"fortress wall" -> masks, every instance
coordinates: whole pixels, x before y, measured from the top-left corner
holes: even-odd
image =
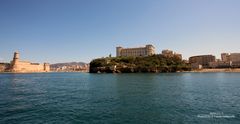
[[[44,70],[47,72],[51,71],[50,70],[50,65],[48,63],[44,63]]]
[[[8,68],[4,70],[5,67],[6,66],[0,64],[0,71],[5,70],[3,71],[17,72],[18,74],[18,72],[22,73],[23,71],[23,73],[30,72],[49,72],[50,70],[50,65],[47,63],[42,64],[36,63],[32,63],[29,61],[27,61],[19,60],[20,56],[19,58],[19,54],[20,53],[16,52],[14,54],[13,60],[9,63],[8,64]]]
[[[45,72],[44,67],[44,65],[43,64],[33,63],[28,62],[24,61],[21,61],[17,62],[14,66],[16,71],[19,72]]]

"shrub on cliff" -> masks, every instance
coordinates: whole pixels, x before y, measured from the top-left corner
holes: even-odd
[[[179,58],[175,56],[171,57],[166,57],[162,55],[152,55],[154,56],[140,57],[118,57],[104,58],[96,59],[90,62],[90,73],[103,72],[123,72],[121,73],[132,72],[169,72],[186,71],[190,69],[190,67]],[[100,67],[104,67],[106,68],[105,70],[102,68]]]

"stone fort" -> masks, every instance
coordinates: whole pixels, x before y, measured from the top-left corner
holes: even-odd
[[[2,70],[0,71],[16,72],[49,72],[50,70],[50,65],[47,63],[42,64],[38,63],[32,63],[28,61],[24,61],[20,60],[20,56],[18,52],[15,52],[14,55],[13,60],[9,63],[11,64],[6,63],[1,65],[0,66],[2,66]]]

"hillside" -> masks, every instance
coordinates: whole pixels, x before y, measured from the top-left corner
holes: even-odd
[[[102,58],[96,59],[90,62],[90,73],[130,73],[147,72],[151,72],[155,73],[162,72],[172,72],[185,71],[189,71],[190,69],[190,67],[180,59],[176,56],[171,57],[167,57],[162,55],[152,55],[154,56],[140,57],[114,57]]]
[[[52,64],[50,65],[51,71],[64,72],[68,72],[83,71],[88,71],[89,69],[89,67],[87,63],[81,62],[69,62],[67,63],[60,63]]]
[[[53,68],[59,68],[65,66],[83,66],[87,64],[88,63],[80,62],[68,62],[66,63],[59,63],[51,64],[50,67]]]

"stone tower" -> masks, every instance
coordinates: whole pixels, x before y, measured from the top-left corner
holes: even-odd
[[[120,47],[116,47],[116,57],[117,57],[121,56],[121,50],[124,48]]]
[[[19,52],[14,52],[14,56],[11,64],[11,69],[13,72],[17,71],[17,66],[19,62]]]
[[[48,63],[44,63],[44,70],[45,72],[49,72],[50,70],[50,64]]]
[[[13,60],[19,60],[19,52],[14,52],[14,55]]]

